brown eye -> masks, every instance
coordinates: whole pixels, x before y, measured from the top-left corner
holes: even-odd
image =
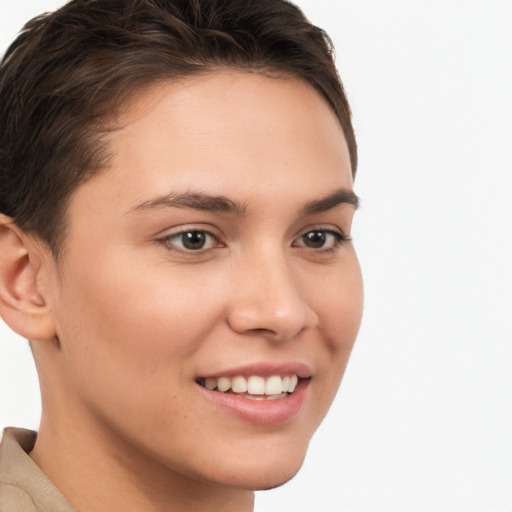
[[[311,231],[302,236],[303,241],[305,246],[311,248],[322,248],[325,244],[327,237],[326,233],[322,231]]]
[[[207,233],[200,231],[192,231],[186,232],[181,234],[181,242],[184,248],[188,250],[198,250],[203,249],[206,243],[207,239]]]
[[[341,244],[349,239],[339,232],[333,230],[317,229],[316,230],[312,230],[304,234],[297,239],[293,245],[296,246],[319,250],[322,249],[326,250],[330,249],[334,249]]]
[[[213,248],[218,241],[215,236],[207,231],[201,230],[188,230],[166,236],[162,240],[163,243],[170,248],[174,248],[184,252],[199,252]]]

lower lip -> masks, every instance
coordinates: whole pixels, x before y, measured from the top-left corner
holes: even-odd
[[[293,419],[299,414],[302,408],[306,397],[309,380],[300,380],[294,392],[283,398],[266,400],[253,400],[234,394],[213,391],[198,385],[201,392],[210,400],[219,406],[245,421],[261,425],[276,425]]]

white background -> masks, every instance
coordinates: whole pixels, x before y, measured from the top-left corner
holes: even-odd
[[[298,476],[284,487],[257,495],[256,511],[423,512],[512,512],[512,15],[511,0],[449,1],[384,1],[302,0],[297,2],[315,23],[327,29],[337,46],[337,62],[352,105],[360,150],[360,164],[356,187],[363,206],[357,217],[354,234],[365,276],[366,306],[362,329],[337,400],[312,443],[306,462]],[[0,323],[0,426],[13,425],[38,428],[39,404],[37,383],[27,344]],[[49,0],[0,0],[0,47],[2,51],[27,18],[63,3]]]

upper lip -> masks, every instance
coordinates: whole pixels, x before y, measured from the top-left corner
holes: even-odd
[[[308,378],[312,376],[312,371],[306,364],[298,362],[279,363],[273,362],[262,362],[243,365],[200,375],[200,377],[207,378],[233,377],[240,376],[250,376],[255,375],[265,377],[276,375],[284,376],[296,374],[300,378]]]

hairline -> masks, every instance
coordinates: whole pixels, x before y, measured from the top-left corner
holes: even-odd
[[[347,142],[345,133],[340,119],[327,97],[309,80],[298,73],[277,66],[267,65],[232,65],[225,63],[212,63],[204,62],[202,68],[190,70],[178,76],[164,75],[145,81],[141,81],[123,95],[121,100],[113,104],[112,112],[101,119],[98,124],[99,137],[98,142],[104,146],[97,152],[104,151],[102,158],[103,164],[99,169],[90,170],[84,174],[62,204],[62,213],[60,217],[60,224],[53,245],[41,239],[49,249],[54,258],[56,265],[59,266],[65,256],[66,240],[69,234],[69,205],[75,193],[83,184],[111,169],[111,161],[114,156],[112,149],[109,145],[109,135],[121,130],[126,126],[122,119],[129,116],[131,108],[149,92],[167,84],[181,84],[196,78],[206,77],[225,72],[235,72],[253,74],[275,80],[298,80],[314,89],[328,107],[340,126],[346,144]],[[89,126],[86,131],[90,136],[94,130],[94,126]],[[355,171],[351,161],[351,173],[353,180],[355,177]],[[33,233],[39,239],[39,234]]]

